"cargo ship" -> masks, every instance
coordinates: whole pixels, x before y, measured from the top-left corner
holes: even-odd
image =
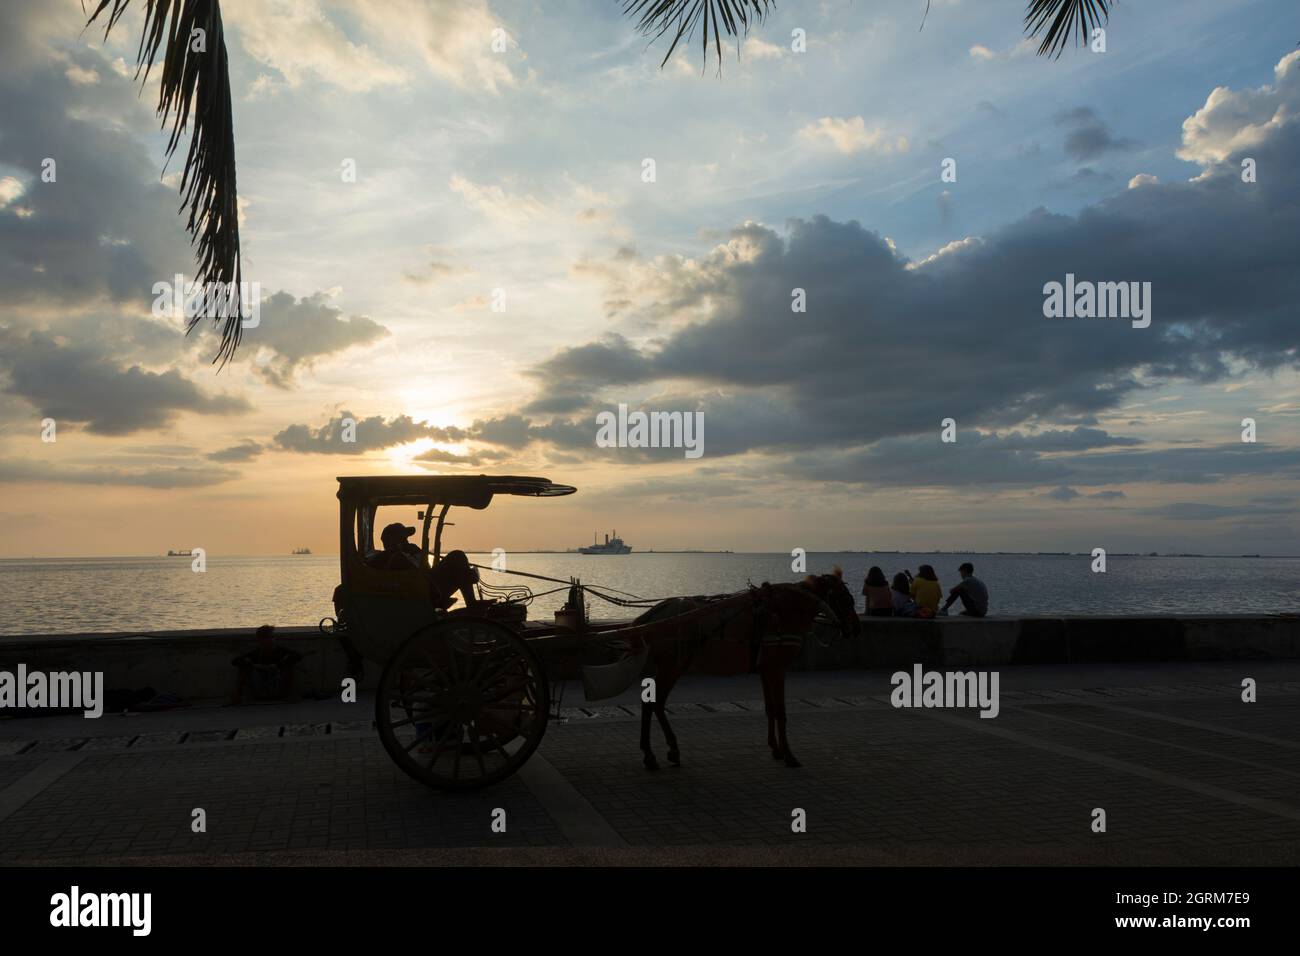
[[[615,531],[612,536],[607,533],[603,544],[596,542],[593,534],[593,545],[578,548],[578,553],[599,555],[616,554],[627,554],[632,551],[631,547],[625,544]]]

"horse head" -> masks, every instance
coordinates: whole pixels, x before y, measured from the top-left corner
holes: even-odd
[[[846,638],[857,637],[861,631],[861,623],[856,610],[856,601],[852,593],[844,583],[841,569],[836,567],[832,573],[817,575],[810,575],[803,580],[803,587],[810,591],[832,611],[840,628],[842,636]]]

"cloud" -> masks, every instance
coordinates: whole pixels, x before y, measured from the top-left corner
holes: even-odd
[[[1081,493],[1066,485],[1061,485],[1056,488],[1046,493],[1046,497],[1063,502],[1073,500],[1082,497]]]
[[[418,422],[405,414],[388,420],[379,415],[360,420],[350,411],[342,411],[338,417],[317,428],[302,424],[292,424],[274,436],[271,446],[284,451],[302,453],[355,455],[409,443],[425,437],[448,443],[463,442],[469,434],[462,428],[434,426],[426,422]],[[344,425],[345,420],[353,421],[355,441],[343,441],[347,431]]]
[[[1300,292],[1300,180],[1273,176],[1245,185],[1229,163],[1190,183],[1156,184],[1119,192],[1070,216],[1039,210],[915,264],[897,252],[886,239],[855,222],[836,222],[824,216],[792,221],[784,232],[749,222],[699,259],[646,263],[663,281],[614,273],[610,288],[636,301],[645,322],[670,324],[669,333],[642,341],[614,335],[562,349],[532,371],[551,390],[602,388],[608,401],[667,382],[692,383],[685,408],[717,391],[706,403],[747,423],[750,447],[826,443],[866,444],[886,437],[931,432],[945,416],[984,429],[1096,416],[1160,381],[1221,381],[1237,366],[1265,370],[1298,367],[1300,348],[1290,316]],[[1044,319],[1042,286],[1069,273],[1099,281],[1150,280],[1155,311],[1150,329],[1132,329],[1128,322]],[[1285,166],[1300,150],[1300,113],[1257,145],[1260,162]],[[791,315],[791,291],[806,289],[808,313]],[[921,350],[914,336],[897,334],[900,329],[924,329]]]
[[[239,472],[230,469],[206,466],[181,466],[165,465],[146,468],[124,469],[97,464],[93,466],[76,466],[24,459],[0,460],[0,483],[25,483],[118,486],[158,489],[183,488],[202,488],[230,481],[239,477]]]
[[[24,187],[21,181],[12,176],[0,177],[0,208],[10,205],[24,193]]]
[[[707,456],[759,453],[773,475],[899,486],[962,485],[1088,489],[1091,497],[1126,482],[1213,483],[1240,476],[1300,476],[1300,449],[1283,446],[1142,447],[1137,438],[1107,434],[1095,422],[1152,387],[1183,380],[1203,385],[1251,372],[1300,368],[1300,341],[1294,333],[1293,306],[1300,293],[1300,180],[1280,175],[1242,184],[1233,154],[1189,183],[1143,182],[1065,216],[1042,209],[914,262],[863,225],[820,217],[791,221],[783,231],[748,222],[700,257],[585,261],[582,268],[622,299],[650,336],[613,334],[560,349],[529,372],[540,384],[527,416],[567,415],[624,402],[636,407],[705,411]],[[1098,281],[1151,281],[1154,306],[1152,327],[1138,330],[1123,321],[1044,319],[1042,288],[1070,273]],[[514,441],[544,442],[589,459],[604,455],[592,447],[589,423],[561,419],[515,422]],[[1300,113],[1289,114],[1251,147],[1260,164],[1284,168],[1300,151]],[[950,448],[936,441],[940,421],[957,418],[959,442]],[[1079,109],[1062,120],[1081,129],[1094,125],[1092,112]],[[791,314],[791,291],[806,290],[807,313]],[[574,396],[573,411],[546,404],[553,394]],[[625,453],[617,461],[645,460]]]
[[[519,85],[510,65],[523,59],[516,37],[485,0],[331,0],[333,5],[356,18],[362,30],[394,51],[414,53],[431,73],[462,89],[478,90],[494,95]],[[492,48],[496,36],[504,42],[505,50],[499,53]]]
[[[107,63],[100,51],[78,45],[65,55],[51,59],[47,48],[32,36],[45,12],[26,6],[21,12],[5,10],[6,45],[0,52],[0,101],[6,103],[0,126],[0,264],[0,321],[58,309],[140,306],[152,300],[151,285],[189,267],[190,257],[174,190],[159,182],[157,163],[152,153],[153,122],[129,82],[87,84],[73,78]],[[75,31],[79,20],[73,16],[62,25]],[[33,47],[43,55],[28,63]],[[54,181],[41,179],[47,169]]]
[[[509,224],[519,224],[534,220],[544,215],[546,207],[531,195],[520,196],[509,194],[499,185],[478,185],[456,173],[450,177],[449,188],[464,199],[466,204],[492,219]]]
[[[364,92],[387,86],[403,85],[410,79],[407,72],[364,44],[354,43],[339,26],[329,19],[321,5],[313,0],[245,0],[222,8],[228,28],[239,38],[245,52],[255,60],[279,72],[290,87],[299,87],[310,78],[352,92]]]
[[[321,291],[296,301],[288,292],[279,292],[262,301],[259,325],[243,331],[243,356],[253,356],[259,348],[267,351],[268,358],[265,364],[254,364],[254,370],[269,384],[282,388],[292,385],[295,375],[304,368],[310,368],[317,360],[339,353],[355,346],[371,343],[390,334],[387,328],[364,316],[345,317],[341,311],[331,305],[329,296]]]
[[[1194,502],[1173,502],[1153,508],[1140,509],[1140,513],[1149,516],[1180,521],[1212,521],[1230,518],[1294,518],[1296,514],[1295,502],[1291,502],[1284,506],[1254,504],[1228,505]]]
[[[458,267],[445,262],[434,260],[424,265],[421,269],[404,272],[403,277],[406,281],[417,284],[425,284],[456,275],[463,271]]]
[[[871,152],[884,155],[907,152],[910,146],[906,136],[889,137],[879,126],[868,131],[861,115],[849,118],[823,117],[799,130],[799,137],[813,143],[828,143],[841,153],[854,154],[861,152]]]
[[[99,75],[97,71],[93,69],[80,66],[73,64],[66,69],[65,75],[69,81],[77,85],[93,85],[99,82]]]
[[[1056,125],[1069,127],[1063,146],[1067,155],[1074,160],[1082,162],[1096,159],[1109,152],[1128,150],[1137,145],[1133,140],[1113,137],[1104,121],[1089,107],[1080,107],[1057,114]]]
[[[209,460],[221,462],[240,462],[252,460],[259,456],[264,449],[262,445],[255,441],[246,439],[241,443],[210,453],[206,456]]]
[[[493,449],[486,449],[468,454],[461,454],[437,448],[432,448],[415,456],[410,460],[422,466],[434,466],[446,464],[476,468],[482,467],[488,463],[497,463],[509,457],[511,452]]]
[[[981,62],[988,62],[1005,61],[1015,59],[1032,54],[1036,47],[1033,41],[1027,39],[1023,39],[1016,44],[1004,51],[996,51],[983,44],[975,44],[970,47],[968,53],[971,59]]]
[[[23,398],[43,416],[60,422],[84,425],[89,432],[105,435],[118,435],[167,426],[183,411],[217,416],[249,412],[252,406],[245,398],[227,395],[209,395],[175,369],[156,373],[137,364],[128,365],[112,357],[94,339],[74,344],[60,341],[45,332],[31,331],[25,334],[0,327],[0,371],[4,374],[3,392]]]
[[[227,23],[250,57],[281,74],[291,88],[311,80],[352,92],[368,92],[382,87],[409,86],[421,75],[432,75],[460,89],[496,95],[519,84],[511,66],[525,59],[517,42],[484,0],[241,0],[223,9]],[[250,99],[265,94],[267,85],[259,78],[250,91]],[[492,49],[496,37],[502,39],[503,51]]]
[[[743,55],[756,60],[769,59],[780,59],[785,51],[779,46],[756,37],[752,36],[745,39],[743,47]]]
[[[1182,128],[1182,146],[1178,151],[1178,157],[1208,167],[1225,161],[1235,154],[1241,154],[1274,140],[1284,127],[1293,126],[1300,107],[1300,51],[1294,51],[1282,58],[1276,66],[1274,85],[1251,90],[1233,91],[1225,87],[1217,87],[1209,95],[1204,105],[1184,121]]]

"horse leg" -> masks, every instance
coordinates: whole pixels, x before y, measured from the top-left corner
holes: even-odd
[[[653,708],[668,747],[667,758],[669,762],[675,766],[680,766],[680,755],[676,737],[671,727],[666,714],[666,700],[677,679],[680,676],[675,666],[668,666],[661,669],[662,676],[656,685],[656,698]]]
[[[795,758],[790,748],[787,735],[787,720],[785,704],[785,673],[794,656],[799,652],[797,647],[792,653],[787,652],[773,655],[774,659],[771,679],[776,718],[777,736],[780,744],[781,754],[787,767],[799,768],[802,764]]]
[[[767,743],[771,751],[773,759],[783,759],[783,754],[776,733],[776,720],[774,708],[774,695],[769,664],[760,659],[759,674],[763,695],[765,715],[767,719]]]
[[[658,764],[650,746],[650,720],[654,704],[643,700],[641,707],[640,745],[643,754],[643,764],[647,770],[658,770]]]
[[[650,719],[654,705],[648,702],[642,702],[640,745],[643,754],[643,764],[647,770],[658,770],[658,763],[650,745]]]

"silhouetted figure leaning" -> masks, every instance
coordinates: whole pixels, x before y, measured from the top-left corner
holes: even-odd
[[[437,607],[448,610],[455,601],[455,594],[459,592],[467,609],[481,609],[494,604],[492,600],[480,601],[474,593],[473,586],[479,579],[477,570],[472,568],[464,551],[454,550],[444,555],[436,566],[428,569],[421,549],[409,541],[416,529],[398,522],[387,525],[381,533],[382,551],[375,552],[367,561],[368,566],[389,570],[423,569],[427,570],[431,601]]]

